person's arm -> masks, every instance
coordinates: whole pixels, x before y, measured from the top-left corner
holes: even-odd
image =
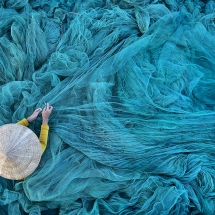
[[[45,151],[47,144],[48,139],[49,127],[47,124],[42,124],[41,127],[40,135],[39,139],[41,144],[42,152],[43,153]]]
[[[47,145],[48,138],[49,128],[48,123],[48,119],[52,111],[53,107],[51,105],[50,107],[48,103],[47,102],[47,106],[43,109],[42,114],[43,119],[41,127],[40,137],[39,138],[41,144],[42,150],[42,154],[45,150]]]
[[[30,122],[31,122],[37,118],[39,114],[42,110],[43,109],[39,108],[35,110],[32,115],[27,118],[28,119],[25,118],[22,120],[16,123],[24,126],[28,126]]]
[[[29,124],[28,120],[25,118],[24,119],[16,123],[24,126],[28,126]]]

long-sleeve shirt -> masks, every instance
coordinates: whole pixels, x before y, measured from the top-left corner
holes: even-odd
[[[49,127],[48,125],[43,125],[45,124],[41,125],[40,137],[39,138],[41,144],[42,152],[43,153],[45,151],[47,144],[48,137]],[[28,126],[29,124],[29,123],[25,117],[24,119],[18,122],[17,124],[23,125],[24,126]]]

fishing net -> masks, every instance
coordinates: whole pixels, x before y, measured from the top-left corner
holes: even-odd
[[[84,1],[48,0],[0,0],[0,124],[15,123],[31,114],[36,108],[43,107],[44,102],[49,102],[54,108],[50,120],[50,130],[47,148],[36,171],[23,181],[12,181],[0,177],[0,215],[6,215],[47,215],[90,215],[95,214],[108,215],[112,214],[127,215],[158,215],[213,214],[215,210],[214,188],[215,176],[215,24],[215,2],[195,0],[93,0]],[[41,115],[37,120],[31,123],[30,128],[39,136],[41,121]]]

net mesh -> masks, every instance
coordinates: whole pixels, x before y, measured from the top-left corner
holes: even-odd
[[[130,215],[137,214],[154,215],[213,214],[215,209],[214,193],[215,171],[215,149],[214,145],[215,133],[214,123],[215,117],[215,22],[215,1],[185,0],[99,0],[93,1],[67,0],[0,0],[0,125],[18,121],[32,113],[35,108],[43,107],[44,102],[49,102],[54,108],[50,121],[50,129],[48,145],[37,170],[23,181],[12,181],[0,177],[0,215],[21,215],[44,215],[109,214]],[[41,115],[37,120],[31,123],[30,128],[39,136],[41,121]]]

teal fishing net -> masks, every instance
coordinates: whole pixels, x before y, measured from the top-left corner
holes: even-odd
[[[49,102],[54,108],[50,121],[50,130],[47,148],[36,171],[23,181],[14,181],[0,178],[0,215],[58,215],[109,215],[113,214],[126,215],[156,215],[215,214],[215,142],[215,5],[215,1],[185,0],[102,0],[90,1],[42,0],[0,0],[0,125],[17,122],[30,114],[38,107],[43,107],[44,102]],[[30,128],[39,136],[41,121],[41,115],[37,120],[31,123]]]

